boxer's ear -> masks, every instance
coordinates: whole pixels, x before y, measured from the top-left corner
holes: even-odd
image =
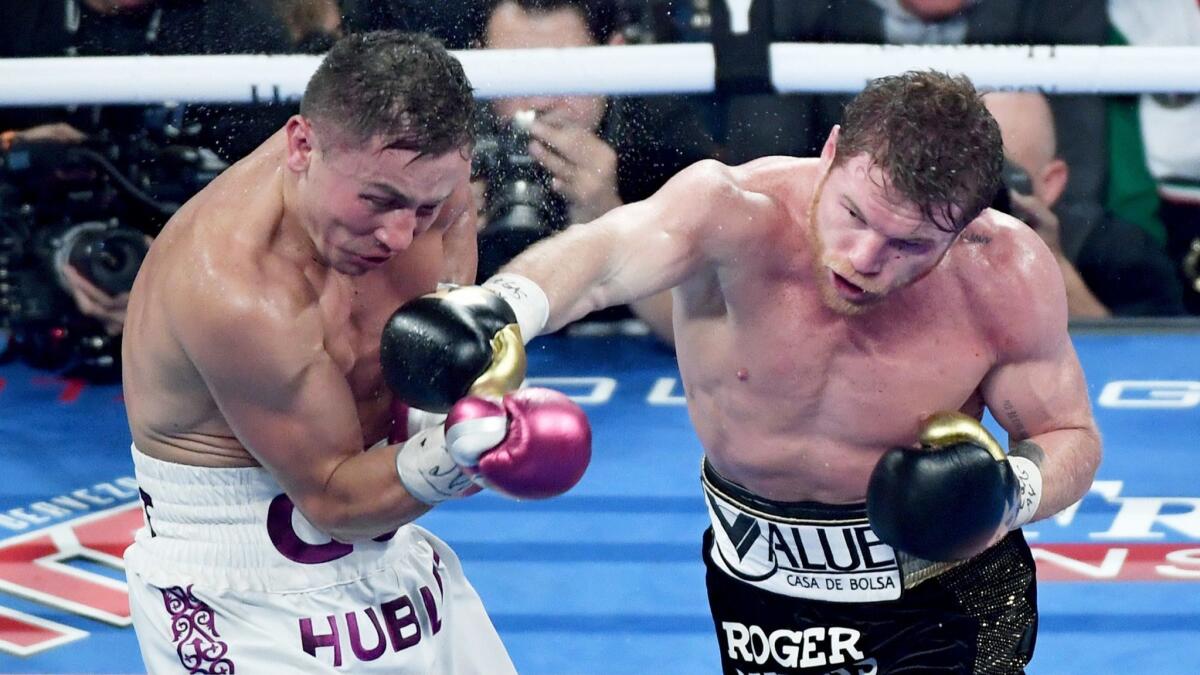
[[[840,125],[834,125],[831,130],[829,135],[822,149],[820,157],[822,164],[832,164],[833,160],[836,155],[836,151],[838,140],[840,136]]]
[[[309,165],[315,142],[314,133],[311,123],[301,115],[294,115],[286,122],[285,131],[287,138],[287,164],[289,169],[298,173],[302,173],[306,171]]]

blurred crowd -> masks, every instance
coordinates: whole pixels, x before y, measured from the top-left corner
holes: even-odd
[[[86,106],[0,109],[0,319],[12,353],[23,353],[47,368],[81,366],[96,374],[113,371],[128,286],[146,245],[175,207],[268,136],[296,111],[291,103],[255,105]],[[1170,95],[1112,96],[996,92],[985,99],[1001,127],[1007,159],[1005,189],[995,202],[1034,228],[1059,259],[1073,318],[1200,314],[1200,126],[1200,98],[1186,91]],[[482,278],[537,239],[650,194],[681,168],[710,156],[735,164],[768,154],[814,156],[841,113],[844,95],[723,94],[719,96],[527,96],[480,103],[475,158]],[[344,32],[399,29],[432,33],[452,49],[557,47],[710,41],[711,0],[41,0],[0,0],[0,58],[74,56],[321,52]],[[1200,6],[1193,0],[852,0],[819,2],[773,1],[773,41],[922,44],[1200,45]],[[669,299],[653,298],[596,319],[640,317],[661,333],[669,333]]]

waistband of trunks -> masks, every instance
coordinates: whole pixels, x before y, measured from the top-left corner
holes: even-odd
[[[706,459],[702,463],[702,480],[707,487],[726,499],[735,503],[749,514],[762,516],[777,521],[820,524],[841,524],[862,523],[867,521],[865,502],[846,504],[828,504],[811,501],[787,502],[771,500],[752,493],[744,487],[720,475]]]
[[[146,515],[146,525],[135,534],[135,542],[125,553],[126,569],[141,576],[148,583],[161,587],[200,584],[208,590],[227,589],[248,592],[300,592],[350,582],[405,564],[424,564],[436,539],[414,523],[405,524],[389,535],[349,543],[337,542],[315,528],[300,512],[269,471],[260,467],[214,468],[185,465],[156,459],[131,446],[132,457]]]
[[[745,514],[774,522],[795,525],[839,526],[869,524],[866,512],[865,502],[845,504],[828,504],[812,501],[785,502],[768,499],[755,494],[744,487],[720,475],[705,458],[702,462],[701,481],[705,490],[721,498]],[[905,589],[910,589],[961,564],[966,561],[937,562],[922,559],[897,550],[892,550],[899,566]]]

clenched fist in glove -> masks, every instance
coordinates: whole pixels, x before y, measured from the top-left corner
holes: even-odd
[[[397,455],[397,469],[404,486],[414,498],[430,505],[475,491],[482,485],[518,499],[539,499],[559,495],[571,488],[580,480],[590,460],[591,450],[590,426],[583,411],[565,395],[549,389],[529,388],[506,394],[500,401],[468,396],[453,406],[444,423],[419,431],[404,443]]]
[[[382,332],[380,359],[385,380],[395,397],[419,409],[444,413],[458,400],[471,392],[495,395],[517,388],[525,377],[525,353],[514,312],[504,300],[481,287],[464,287],[422,296],[405,304],[390,317]]]
[[[1031,518],[1040,502],[1041,473],[1034,461],[1025,457],[1006,455],[991,434],[976,420],[959,413],[942,412],[931,417],[921,430],[921,448],[892,448],[883,455],[871,474],[867,491],[867,512],[870,524],[882,541],[905,553],[933,561],[960,560],[976,554]]]
[[[551,389],[529,388],[505,395],[499,402],[479,397],[468,397],[460,401],[451,409],[446,422],[446,440],[449,453],[468,475],[484,486],[518,499],[538,499],[556,496],[573,487],[581,478],[591,459],[591,427],[583,411],[565,395]]]
[[[514,275],[498,275],[481,286],[459,287],[422,296],[406,303],[394,312],[385,325],[381,336],[380,359],[384,378],[396,398],[420,409],[444,413],[456,402],[469,394],[497,397],[520,386],[525,376],[526,365],[524,343],[535,337],[545,324],[549,310],[545,293],[530,280]]]

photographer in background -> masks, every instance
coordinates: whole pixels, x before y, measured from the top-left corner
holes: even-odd
[[[152,238],[183,201],[217,176],[227,165],[205,149],[164,142],[161,116],[147,110],[147,127],[139,136],[111,138],[105,131],[75,143],[10,134],[0,155],[0,326],[8,339],[4,346],[5,356],[20,357],[34,366],[85,379],[110,381],[119,374],[119,337],[123,328],[128,294]]]
[[[106,292],[91,282],[72,266],[68,265],[61,270],[67,287],[76,306],[84,315],[92,317],[100,321],[106,333],[114,337],[122,333],[130,291],[124,290],[114,295]],[[145,239],[148,247],[151,240],[148,235]]]
[[[0,108],[0,202],[3,245],[0,249],[0,321],[12,336],[6,348],[38,366],[93,379],[105,379],[120,371],[116,362],[129,284],[152,235],[176,207],[232,161],[256,146],[278,126],[291,109],[283,106],[114,106]],[[248,53],[279,53],[291,50],[284,26],[260,0],[0,0],[0,58]]]
[[[484,193],[480,249],[480,278],[485,278],[527,245],[573,223],[588,222],[622,204],[647,197],[683,167],[716,154],[715,145],[689,101],[676,97],[638,98],[590,96],[525,96],[492,100],[482,113],[475,167]],[[485,48],[557,48],[624,44],[617,2],[613,0],[491,0],[481,45]]]
[[[1018,170],[1004,172],[1013,214],[1034,228],[1055,255],[1066,285],[1070,318],[1101,318],[1109,316],[1170,316],[1183,314],[1182,292],[1166,253],[1142,228],[1108,215],[1095,221],[1063,220],[1053,209],[1069,183],[1070,168],[1057,154],[1053,116],[1045,96],[1034,92],[1000,92],[984,95],[985,104],[1000,126],[1007,163]]]

